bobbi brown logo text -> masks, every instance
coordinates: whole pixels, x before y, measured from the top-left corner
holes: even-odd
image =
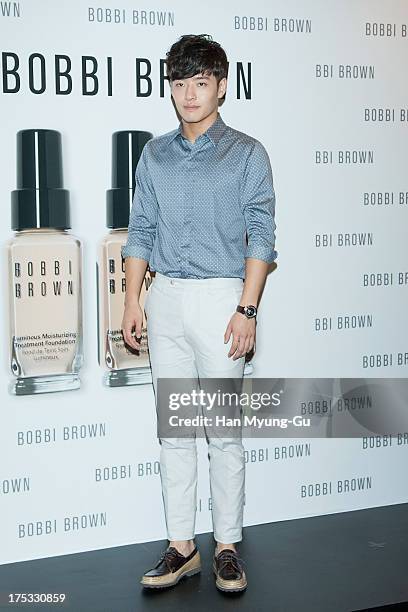
[[[71,259],[66,261],[58,259],[47,262],[43,260],[35,262],[31,261],[27,261],[23,263],[18,262],[14,262],[14,276],[15,280],[14,285],[15,290],[14,293],[16,298],[55,296],[73,296],[75,293],[75,284],[73,276],[73,267]]]
[[[128,65],[123,67],[123,61],[115,60],[120,66],[118,74],[134,74],[130,87],[128,80],[122,85],[115,71],[116,64],[112,56],[99,57],[92,55],[83,55],[74,57],[64,54],[47,55],[40,52],[34,52],[30,54],[2,51],[0,60],[0,93],[7,94],[31,93],[37,95],[52,93],[58,96],[65,96],[78,93],[84,96],[95,96],[132,95],[137,98],[146,98],[156,96],[163,98],[168,95],[165,85],[167,78],[164,58],[134,57],[132,69],[132,59],[127,59]],[[229,95],[239,99],[252,100],[252,62],[229,62]]]

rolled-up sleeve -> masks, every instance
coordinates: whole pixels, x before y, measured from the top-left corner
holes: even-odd
[[[241,187],[241,197],[248,241],[245,258],[255,258],[270,263],[275,260],[278,254],[275,248],[275,195],[272,170],[268,154],[265,148],[259,141],[255,141],[255,145],[248,157]]]
[[[130,216],[128,230],[128,238],[126,244],[121,247],[122,258],[135,257],[149,261],[153,247],[156,232],[157,220],[157,201],[148,168],[149,142],[144,147],[136,168],[135,177],[135,189]]]

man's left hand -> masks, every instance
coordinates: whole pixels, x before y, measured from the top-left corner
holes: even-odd
[[[228,355],[228,357],[233,356],[233,360],[237,360],[253,349],[255,343],[256,333],[256,317],[249,319],[243,314],[237,312],[234,313],[229,322],[224,335],[224,342],[228,343],[232,333],[233,339]]]

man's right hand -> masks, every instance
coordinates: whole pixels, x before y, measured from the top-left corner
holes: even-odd
[[[140,350],[141,344],[135,339],[137,338],[141,339],[142,333],[143,317],[143,313],[139,303],[138,302],[125,306],[125,309],[122,322],[122,330],[125,343],[136,350]],[[132,336],[132,331],[133,327],[135,332]]]

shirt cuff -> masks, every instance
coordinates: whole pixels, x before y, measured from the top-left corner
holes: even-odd
[[[126,245],[121,246],[121,253],[123,258],[130,257],[140,258],[145,260],[149,262],[151,251],[150,249],[142,245]]]
[[[269,246],[265,246],[253,244],[248,244],[246,251],[245,258],[253,258],[262,260],[267,263],[271,263],[277,258],[278,252],[273,248]]]

